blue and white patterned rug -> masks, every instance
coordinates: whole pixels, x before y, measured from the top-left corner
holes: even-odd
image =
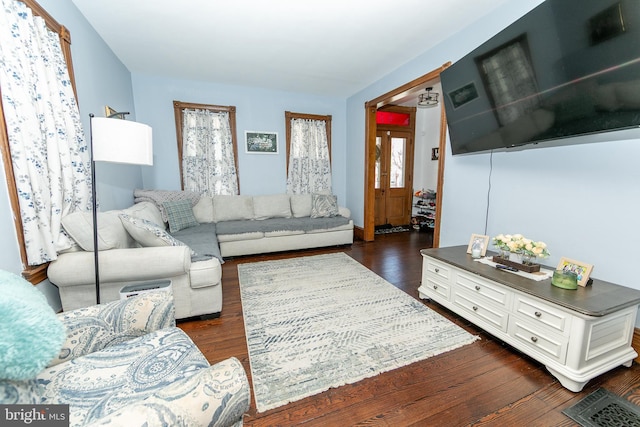
[[[262,412],[339,386],[356,382],[471,343],[478,339],[386,281],[344,253],[336,253],[283,260],[238,264],[240,287],[255,399],[258,411]]]

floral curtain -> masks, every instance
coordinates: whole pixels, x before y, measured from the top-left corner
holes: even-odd
[[[324,191],[331,191],[331,168],[326,129],[326,122],[322,120],[302,119],[292,118],[291,123],[291,129],[288,173],[287,180],[287,192],[291,194],[303,194]]]
[[[513,42],[480,62],[487,79],[488,87],[493,99],[500,124],[505,125],[512,122],[538,108],[539,100],[537,96],[537,84],[533,69],[525,47],[526,39]]]
[[[238,194],[238,182],[235,164],[233,142],[228,112],[215,112],[207,110],[191,109],[183,109],[182,169],[184,189],[198,192],[209,196],[218,195],[233,195]]]
[[[58,251],[71,247],[71,243],[62,230],[61,218],[70,212],[91,209],[91,178],[87,145],[85,140],[75,96],[64,58],[58,34],[49,30],[42,18],[33,15],[31,10],[21,2],[13,0],[1,0],[4,12],[0,16],[0,85],[2,93],[2,103],[7,130],[12,164],[17,190],[28,264],[39,265],[56,259]]]

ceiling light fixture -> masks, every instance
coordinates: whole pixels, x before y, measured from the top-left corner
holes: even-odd
[[[434,89],[431,87],[425,87],[426,93],[420,94],[417,106],[423,108],[436,106],[439,103],[438,98],[439,94],[430,92]]]

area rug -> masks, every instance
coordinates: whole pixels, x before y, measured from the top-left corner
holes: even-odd
[[[584,427],[617,427],[621,426],[636,427],[640,427],[640,407],[629,401],[603,388],[599,388],[573,406],[562,411],[566,415],[579,424]]]
[[[238,264],[239,279],[252,378],[257,410],[261,412],[337,387],[359,381],[468,344],[478,339],[377,275],[344,253],[335,253],[282,260]]]

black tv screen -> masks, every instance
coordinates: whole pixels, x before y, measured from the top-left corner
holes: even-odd
[[[441,80],[453,155],[523,146],[529,144],[581,135],[612,131],[640,126],[640,0],[547,0],[442,72]]]

